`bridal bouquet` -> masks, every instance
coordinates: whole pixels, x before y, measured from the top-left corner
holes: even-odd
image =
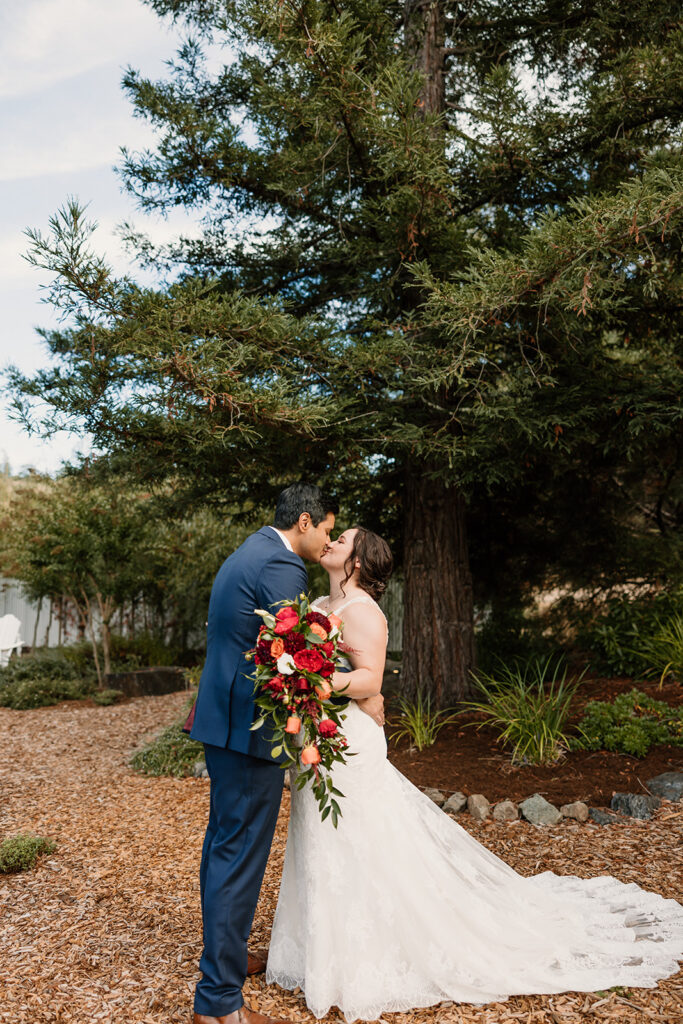
[[[256,664],[254,695],[260,716],[251,727],[255,731],[268,722],[273,734],[272,757],[287,756],[283,768],[294,766],[299,769],[296,781],[297,788],[302,789],[310,780],[323,820],[330,815],[336,829],[341,810],[335,797],[344,796],[333,784],[330,772],[335,762],[345,763],[347,742],[341,731],[342,712],[348,705],[348,700],[331,702],[333,691],[329,681],[345,648],[340,637],[341,620],[333,614],[328,616],[312,609],[307,597],[302,593],[297,600],[280,602],[281,608],[275,615],[263,609],[254,610],[263,620],[254,649],[246,653]]]

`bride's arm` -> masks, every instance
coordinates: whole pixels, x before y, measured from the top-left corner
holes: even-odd
[[[332,689],[342,692],[344,696],[359,700],[379,694],[381,690],[386,656],[386,626],[384,618],[380,610],[365,603],[358,603],[348,608],[344,614],[343,634],[345,644],[355,652],[347,655],[353,668],[351,672],[335,672],[331,680]]]

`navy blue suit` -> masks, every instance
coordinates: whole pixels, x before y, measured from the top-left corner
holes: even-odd
[[[214,581],[209,606],[206,661],[200,682],[191,736],[204,743],[207,767],[211,780],[210,815],[202,853],[200,879],[204,948],[200,963],[202,977],[196,988],[194,1011],[211,1016],[222,1016],[240,1008],[247,965],[247,942],[274,833],[282,793],[283,771],[271,755],[265,730],[249,731],[254,719],[252,664],[245,659],[244,653],[254,646],[261,620],[254,608],[272,608],[275,602],[296,597],[307,590],[307,575],[301,558],[286,548],[281,538],[268,526],[251,535],[222,565]]]

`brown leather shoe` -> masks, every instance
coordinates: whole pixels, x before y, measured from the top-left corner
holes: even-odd
[[[261,948],[248,953],[247,972],[247,976],[265,973],[268,957],[268,949]]]
[[[194,1013],[193,1024],[290,1024],[290,1022],[266,1016],[250,1009],[244,1004],[240,1009],[229,1014],[218,1017],[210,1016]]]

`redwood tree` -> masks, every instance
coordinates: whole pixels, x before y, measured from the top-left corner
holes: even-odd
[[[28,378],[13,374],[18,409],[29,419],[33,396],[49,404],[47,427],[79,423],[92,434],[106,469],[127,469],[148,480],[172,473],[204,500],[267,502],[294,474],[336,483],[351,509],[382,528],[402,532],[406,603],[403,683],[407,692],[426,688],[443,705],[466,692],[474,656],[472,582],[468,539],[492,503],[541,480],[544,487],[596,460],[611,479],[635,463],[646,467],[656,449],[676,477],[680,434],[681,105],[683,58],[677,3],[551,0],[380,3],[375,0],[151,0],[158,14],[186,20],[191,33],[163,81],[149,81],[130,69],[123,80],[137,113],[154,124],[158,141],[153,152],[123,154],[122,179],[144,209],[195,208],[202,236],[158,248],[130,230],[129,243],[167,282],[152,289],[116,277],[88,248],[84,214],[74,202],[53,219],[48,234],[32,233],[32,259],[56,273],[50,298],[71,318],[68,328],[45,335],[59,365]],[[218,68],[215,46],[228,46]]]

